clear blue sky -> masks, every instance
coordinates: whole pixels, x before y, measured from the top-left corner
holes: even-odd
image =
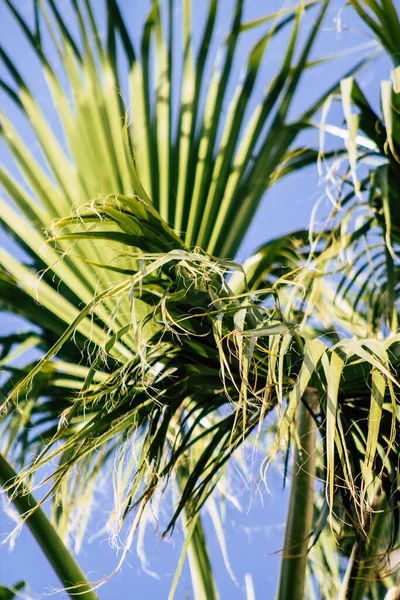
[[[246,572],[252,573],[257,599],[268,600],[274,598],[279,568],[279,557],[277,553],[281,548],[288,493],[282,491],[282,476],[271,469],[268,481],[269,493],[257,494],[255,485],[258,474],[254,469],[254,481],[244,482],[237,476],[236,486],[243,508],[243,513],[228,505],[224,526],[230,560],[240,585],[235,585],[227,574],[215,535],[207,517],[205,521],[214,569],[221,598],[232,600],[244,598],[244,576]],[[242,259],[249,255],[255,248],[273,237],[307,225],[314,203],[323,192],[323,186],[318,186],[317,168],[313,167],[280,182],[267,193],[238,255]],[[159,575],[157,580],[144,572],[133,548],[120,573],[99,590],[100,600],[112,600],[129,598],[163,600],[167,598],[183,539],[178,528],[170,541],[162,540],[154,527],[149,526],[146,541],[146,549],[150,568]],[[11,584],[22,578],[28,580],[32,598],[44,598],[46,594],[59,585],[29,532],[23,530],[12,552],[4,545],[0,547],[0,584]],[[53,128],[58,132],[58,125],[43,80],[39,75],[38,66],[20,32],[7,11],[4,1],[0,0],[0,38],[20,67],[48,115]],[[116,552],[109,547],[106,533],[85,544],[78,558],[82,568],[93,581],[111,572],[117,561]],[[331,82],[350,67],[354,60],[352,55],[337,60],[305,77],[298,100],[299,112],[313,98],[318,97]],[[334,19],[343,3],[335,0],[325,22],[325,27],[314,52],[314,57],[342,51],[349,47],[365,43],[366,39],[355,32],[336,33]],[[134,37],[139,31],[149,4],[148,0],[119,0]],[[375,101],[378,95],[378,80],[389,75],[389,64],[381,60],[360,76],[367,92]],[[287,39],[283,35],[272,49],[258,80],[255,101],[259,100],[270,75],[281,55]],[[246,20],[257,18],[282,7],[281,1],[246,0]],[[27,127],[5,97],[0,96],[1,107],[9,114],[28,140],[33,139]],[[222,0],[219,21],[219,40],[223,40],[233,0]],[[175,597],[180,600],[190,596],[190,578],[186,567]],[[1,314],[0,319],[0,336],[21,327],[21,323]],[[205,2],[195,0],[193,22],[197,24],[195,33],[200,34]],[[0,535],[4,536],[13,529],[11,519],[3,510],[0,514]],[[260,30],[243,37],[240,56],[244,57]],[[0,161],[15,173],[15,169],[5,147],[0,142]],[[95,533],[104,507],[99,499],[90,528]],[[359,24],[348,8],[342,15],[343,23],[355,28]],[[17,0],[16,4],[25,15],[30,15],[31,0]],[[56,3],[64,9],[67,22],[70,18],[69,1],[60,0]],[[1,244],[12,249],[12,245],[0,230]],[[100,20],[102,16],[101,0],[94,1]],[[318,131],[307,139],[318,144]],[[322,202],[322,212],[328,211],[328,200]],[[175,19],[181,18],[178,10]]]

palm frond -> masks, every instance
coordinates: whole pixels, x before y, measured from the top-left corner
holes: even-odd
[[[321,471],[332,521],[342,506],[356,542],[368,539],[376,495],[384,493],[394,521],[393,541],[398,528],[397,453],[399,373],[399,338],[377,339],[383,332],[395,330],[396,282],[395,278],[397,166],[396,90],[384,90],[384,133],[358,87],[348,78],[341,86],[349,128],[350,194],[341,204],[348,205],[368,186],[381,204],[359,229],[348,218],[341,231],[347,233],[338,244],[333,231],[314,240],[307,231],[268,243],[242,267],[231,261],[264,193],[278,178],[317,159],[314,150],[294,147],[294,141],[331,94],[339,90],[337,84],[310,104],[294,123],[288,119],[303,72],[317,65],[309,57],[329,2],[321,2],[314,24],[301,43],[303,11],[314,8],[314,1],[279,13],[251,50],[233,100],[226,106],[240,38],[267,19],[248,24],[242,22],[243,0],[236,1],[219,62],[211,52],[219,1],[210,0],[198,51],[193,47],[190,2],[184,2],[182,82],[176,81],[174,2],[168,2],[166,19],[159,1],[154,0],[142,32],[139,53],[116,0],[107,0],[107,40],[102,41],[91,1],[71,3],[75,26],[67,27],[55,0],[35,2],[37,18],[32,30],[11,0],[4,0],[42,66],[65,137],[65,144],[60,141],[6,49],[0,49],[8,80],[0,81],[3,91],[30,123],[44,160],[38,159],[2,112],[0,131],[19,170],[21,181],[1,168],[0,181],[5,197],[0,199],[1,222],[25,254],[26,264],[0,250],[0,307],[36,325],[40,331],[2,340],[3,384],[2,429],[9,432],[7,451],[25,465],[15,485],[28,481],[44,467],[55,466],[44,478],[59,506],[54,515],[61,531],[79,521],[82,534],[96,478],[107,469],[116,472],[113,523],[116,534],[128,522],[130,543],[152,498],[170,493],[166,483],[178,480],[180,489],[163,531],[168,534],[181,516],[188,534],[185,550],[191,545],[192,564],[201,563],[204,571],[198,594],[216,595],[203,546],[199,512],[218,487],[237,448],[247,440],[258,440],[265,417],[275,408],[280,418],[275,439],[263,465],[269,464],[295,430],[296,413],[308,389],[317,389],[321,409],[315,416],[324,446]],[[374,286],[376,319],[365,311],[365,288],[353,302],[355,324],[347,317],[352,291],[345,282],[339,286],[342,313],[337,315],[333,290],[323,277],[341,249],[370,234],[373,226],[382,227],[384,244],[376,247],[376,262],[383,247],[390,286]],[[250,108],[256,80],[272,40],[285,28],[292,28],[280,67],[257,108]],[[386,163],[376,178],[358,183],[355,168],[358,123]],[[44,353],[38,363],[15,367],[11,351],[34,347]],[[64,71],[65,90],[56,74],[42,37],[50,35]],[[355,267],[361,276],[366,263],[361,253]],[[356,103],[362,116],[357,121],[351,113],[351,103]],[[130,89],[126,103],[120,90]],[[344,321],[348,337],[342,338]]]

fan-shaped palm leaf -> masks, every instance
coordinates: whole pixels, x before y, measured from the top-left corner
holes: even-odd
[[[17,483],[57,459],[50,481],[62,509],[58,513],[60,528],[79,508],[78,498],[115,454],[118,462],[116,531],[135,507],[138,511],[127,539],[131,539],[151,497],[170,478],[178,478],[180,493],[166,528],[169,532],[182,512],[189,521],[188,545],[203,535],[196,528],[199,510],[217,486],[234,451],[258,426],[274,406],[282,416],[267,463],[272,459],[293,427],[297,410],[308,387],[318,389],[321,408],[316,420],[325,436],[327,497],[332,511],[338,494],[346,505],[352,524],[365,536],[368,511],[380,482],[391,502],[397,398],[397,337],[381,344],[369,339],[330,342],[324,320],[315,327],[298,293],[285,294],[306,252],[304,233],[286,247],[286,240],[269,243],[244,269],[224,257],[233,257],[265,191],[279,176],[316,159],[316,152],[292,148],[295,139],[337,85],[312,104],[295,123],[287,119],[302,73],[313,65],[308,59],[328,2],[322,2],[314,24],[300,49],[298,38],[303,13],[312,3],[275,15],[273,24],[255,44],[246,63],[244,77],[223,119],[223,112],[239,38],[261,23],[242,24],[243,0],[237,0],[222,55],[209,81],[206,73],[219,2],[210,0],[203,36],[196,56],[191,42],[190,1],[184,2],[183,81],[178,87],[174,65],[174,22],[171,1],[166,28],[161,5],[154,1],[142,33],[140,59],[116,0],[107,0],[107,41],[102,43],[90,1],[71,3],[77,27],[67,28],[55,0],[36,2],[36,28],[31,30],[11,0],[4,0],[41,62],[69,148],[65,151],[6,49],[0,49],[8,80],[0,81],[4,91],[30,122],[46,163],[37,160],[4,113],[1,117],[1,133],[23,177],[23,184],[1,168],[0,181],[8,200],[0,198],[2,223],[28,256],[24,265],[2,249],[0,254],[2,307],[40,325],[38,335],[4,340],[4,358],[10,376],[4,386],[3,420],[10,433],[9,444],[15,456],[29,460]],[[254,84],[269,43],[285,27],[292,27],[284,58],[259,107],[249,110]],[[8,350],[20,342],[36,345],[45,357],[24,371],[9,367]],[[45,26],[59,54],[69,92],[60,85],[43,41]],[[120,78],[122,57],[129,67],[129,110],[118,92],[128,86]],[[369,432],[357,420],[369,417]],[[295,283],[308,284],[309,271]]]

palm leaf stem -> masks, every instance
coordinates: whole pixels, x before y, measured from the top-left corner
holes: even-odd
[[[182,517],[186,540],[183,548],[170,593],[169,600],[173,600],[175,593],[178,581],[186,555],[187,555],[193,588],[193,596],[194,600],[203,600],[205,597],[208,600],[217,600],[218,596],[206,539],[200,514],[198,514],[190,521],[186,510],[183,510]],[[182,463],[177,470],[176,475],[176,481],[180,494],[181,494],[186,485],[189,473],[186,465]]]
[[[31,493],[25,488],[16,495],[12,483],[17,479],[17,474],[7,460],[0,453],[0,483],[12,501],[21,516],[29,514],[26,522],[31,532],[71,598],[80,598],[84,600],[97,600],[97,596],[72,556],[67,549],[58,534],[42,509]]]
[[[306,390],[304,397],[304,402],[300,403],[298,411],[298,424],[297,428],[298,442],[294,456],[291,489],[284,541],[284,548],[280,576],[277,600],[304,600],[304,596],[306,580],[308,545],[312,527],[314,504],[314,483],[316,472],[315,452],[316,448],[316,436],[317,428],[312,413],[317,405],[317,396],[314,390]]]
[[[352,566],[348,583],[348,589],[345,596],[346,600],[363,600],[368,590],[369,583],[373,581],[375,557],[377,553],[377,547],[381,537],[380,535],[387,512],[383,510],[380,502],[374,508],[379,510],[371,517],[372,522],[367,540],[362,543],[362,541],[356,541],[355,546],[355,557]]]

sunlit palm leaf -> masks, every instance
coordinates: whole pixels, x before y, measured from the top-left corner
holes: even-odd
[[[209,81],[206,75],[218,4],[217,0],[210,0],[203,37],[196,55],[191,43],[190,2],[184,2],[183,80],[177,105],[172,2],[166,29],[160,3],[154,0],[142,33],[140,59],[116,0],[107,1],[107,42],[101,41],[90,1],[71,3],[77,26],[67,28],[54,0],[38,1],[39,27],[31,31],[12,2],[5,0],[43,66],[69,150],[65,150],[5,49],[0,51],[9,78],[1,83],[4,91],[31,123],[46,164],[37,160],[3,113],[0,130],[22,175],[23,185],[2,168],[0,180],[7,199],[1,199],[1,221],[28,257],[26,266],[2,249],[0,256],[1,307],[39,325],[38,335],[2,341],[8,377],[4,385],[3,421],[9,429],[9,446],[16,457],[30,459],[21,479],[58,460],[49,480],[60,504],[57,516],[61,530],[76,511],[83,531],[85,503],[98,473],[116,457],[120,468],[129,465],[117,485],[115,527],[118,532],[134,507],[139,512],[127,538],[132,537],[151,497],[172,477],[185,470],[179,496],[165,529],[169,531],[183,513],[195,547],[202,534],[196,526],[199,510],[216,488],[232,455],[273,408],[282,416],[267,463],[271,461],[293,429],[296,411],[308,386],[318,389],[322,408],[317,420],[326,441],[327,498],[332,511],[339,496],[346,505],[352,525],[363,533],[372,498],[381,483],[392,504],[397,498],[392,494],[398,372],[397,339],[378,345],[371,339],[340,341],[337,331],[331,338],[328,328],[341,320],[323,318],[333,298],[310,319],[316,289],[304,259],[310,249],[319,261],[327,242],[315,249],[303,233],[268,244],[242,268],[224,257],[233,257],[266,189],[281,176],[316,159],[315,151],[292,147],[295,138],[324,103],[325,93],[293,123],[287,120],[302,73],[313,65],[308,58],[328,4],[323,2],[310,33],[301,46],[298,39],[303,11],[314,3],[275,15],[274,25],[255,44],[246,63],[244,79],[224,112],[238,40],[250,29],[263,23],[242,24],[243,0],[237,0],[222,56]],[[259,107],[248,111],[256,78],[270,42],[285,27],[291,27],[290,40],[282,62]],[[10,365],[9,349],[19,343],[34,344],[45,357],[21,370]],[[63,89],[41,42],[45,25],[59,53],[69,91]],[[120,41],[129,70],[129,109],[120,97]],[[366,416],[373,425],[367,433]],[[318,291],[326,299],[329,291]]]

